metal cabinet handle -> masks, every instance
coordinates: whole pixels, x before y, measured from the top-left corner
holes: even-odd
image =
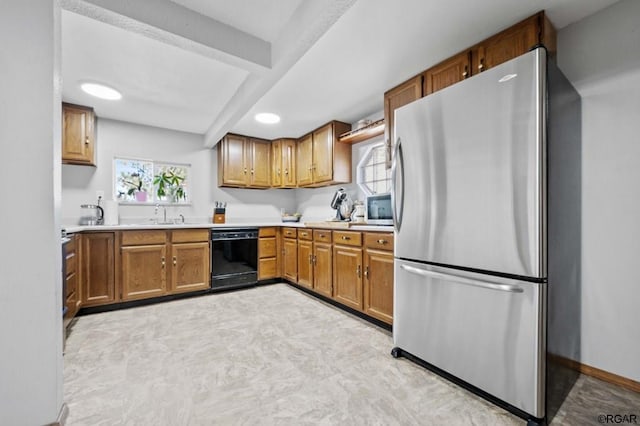
[[[466,65],[465,64],[464,71],[462,74],[462,77],[466,79],[468,75],[468,66]]]
[[[247,168],[244,168],[244,174],[247,174]]]
[[[284,173],[286,174],[284,175],[288,175],[289,174],[288,169],[285,169]]]
[[[313,255],[313,265],[316,266],[317,264],[317,256]]]
[[[304,232],[300,234],[305,237],[308,236],[308,233]]]
[[[352,238],[348,236],[342,236],[342,238],[341,236],[342,240],[349,240]]]
[[[166,263],[165,261],[165,257],[163,257],[162,256],[161,261],[162,268],[165,268]]]
[[[313,263],[313,259],[311,258],[313,257],[310,253],[309,255],[309,264],[312,264]]]
[[[383,245],[388,243],[388,241],[383,239],[379,239],[378,241],[377,239],[377,243],[381,244]]]
[[[366,266],[365,269],[364,274],[365,278],[369,279],[369,266]]]
[[[254,173],[254,169],[251,169],[250,173],[253,175]]]
[[[361,278],[361,265],[357,265],[356,274],[357,272],[357,277],[360,278]]]
[[[89,136],[86,136],[85,139],[85,144],[89,145],[88,144],[90,143]]]
[[[175,256],[173,256],[173,265],[176,266],[177,264],[177,257]]]
[[[523,293],[524,291],[522,288],[516,285],[502,284],[484,280],[472,279],[455,275],[436,272],[422,269],[407,265],[401,265],[401,268],[411,273],[424,276],[455,282],[466,285],[487,289],[507,292],[516,293]]]
[[[277,173],[275,174],[280,175],[281,173],[281,171],[279,167],[277,170]]]
[[[484,69],[484,60],[482,57],[479,61],[478,69],[482,72]]]

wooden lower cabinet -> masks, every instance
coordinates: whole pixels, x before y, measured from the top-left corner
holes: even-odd
[[[297,240],[294,238],[283,238],[283,256],[282,260],[283,268],[283,277],[288,280],[293,282],[297,282],[298,276],[298,265],[297,244]]]
[[[82,278],[81,295],[83,307],[99,305],[111,303],[117,301],[115,281],[115,232],[99,232],[97,233],[87,233],[82,235],[81,239],[82,243],[81,246],[82,268],[81,274]]]
[[[313,251],[313,264],[314,268],[313,273],[313,289],[317,292],[328,297],[333,297],[332,285],[333,275],[333,263],[332,246],[331,244],[314,242]]]
[[[363,254],[361,248],[343,246],[335,245],[333,249],[333,260],[334,264],[333,279],[333,296],[335,300],[345,305],[358,310],[362,310],[363,306],[362,287],[362,275],[363,271],[362,262]]]
[[[195,242],[191,243],[173,243],[171,247],[171,286],[169,290],[172,293],[180,293],[201,290],[207,290],[210,286],[210,255],[209,242]]]
[[[298,276],[297,283],[308,288],[313,288],[313,245],[312,241],[298,240],[297,244],[298,248],[297,250],[298,256]]]
[[[393,252],[377,250],[365,249],[364,254],[364,304],[363,308],[365,313],[389,324],[393,321],[394,270],[394,259]]]
[[[121,265],[122,301],[134,300],[162,296],[166,294],[167,288],[166,284],[167,270],[167,250],[166,245],[147,245],[145,246],[136,246],[122,247],[121,252]]]
[[[263,280],[275,278],[279,276],[278,269],[277,246],[278,246],[277,231],[275,227],[271,227],[267,228],[259,228],[258,251],[258,280]]]

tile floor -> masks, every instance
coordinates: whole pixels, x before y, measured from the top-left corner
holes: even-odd
[[[307,295],[285,284],[278,284],[240,291],[181,300],[149,306],[79,317],[68,338],[64,360],[64,399],[70,409],[67,425],[210,425],[214,424],[361,425],[525,425],[524,421],[406,360],[391,358],[392,338],[390,333]],[[597,424],[597,414],[604,413],[640,412],[640,395],[582,376],[551,424]]]

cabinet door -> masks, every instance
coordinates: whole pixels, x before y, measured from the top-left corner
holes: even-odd
[[[313,287],[315,291],[328,297],[332,297],[332,283],[333,277],[332,270],[332,248],[331,244],[321,243],[314,243],[313,256],[314,271],[313,278]]]
[[[537,14],[507,29],[484,41],[474,48],[472,53],[473,57],[474,73],[486,70],[528,52],[531,48],[540,42],[540,23],[541,15]]]
[[[452,57],[429,69],[424,73],[423,90],[423,95],[425,96],[447,87],[471,76],[471,55],[469,50]]]
[[[219,186],[246,186],[248,182],[248,168],[245,162],[247,157],[246,148],[247,143],[246,138],[238,135],[229,134],[219,143],[218,154],[218,182]]]
[[[82,243],[81,258],[83,267],[81,275],[82,281],[81,297],[83,306],[91,306],[111,303],[117,301],[117,296],[115,290],[115,234],[110,232],[104,233],[94,233],[82,235],[81,239]]]
[[[394,124],[394,111],[399,108],[422,97],[422,74],[403,83],[388,91],[384,95],[384,107],[385,129],[385,142],[387,146],[387,160],[391,161],[391,150],[395,143]]]
[[[392,252],[366,249],[364,253],[364,263],[365,267],[364,278],[364,312],[369,315],[392,325],[393,317],[394,272],[394,258]]]
[[[271,143],[271,160],[272,164],[271,169],[271,183],[272,187],[280,187],[283,185],[282,178],[282,174],[283,170],[282,165],[283,157],[282,148],[282,144],[281,140],[276,140]]]
[[[345,305],[358,310],[362,310],[363,305],[362,290],[362,249],[358,248],[341,246],[334,246],[333,251],[333,260],[334,264],[333,279],[333,296],[335,300]]]
[[[167,261],[166,256],[166,245],[149,245],[145,246],[136,246],[122,247],[121,252],[121,269],[122,291],[122,300],[132,300],[141,299],[165,295],[166,293]]]
[[[270,142],[255,139],[251,139],[249,145],[249,160],[248,164],[250,164],[249,186],[259,188],[268,188],[271,184],[271,164],[270,160],[271,154],[271,146]]]
[[[63,163],[78,164],[95,165],[94,156],[94,114],[92,108],[63,104],[62,109],[62,116],[63,120],[62,127],[62,159]]]
[[[298,186],[303,186],[312,184],[313,182],[312,166],[313,162],[313,138],[312,134],[308,134],[300,139],[297,144],[297,180]]]
[[[313,183],[319,183],[333,181],[333,125],[329,124],[313,132],[313,155],[312,153],[313,162],[312,167]]]
[[[198,242],[196,243],[187,243],[173,244],[171,247],[171,292],[176,293],[200,290],[207,290],[210,286],[210,272],[209,268],[210,260],[209,242]]]
[[[297,282],[297,240],[289,238],[283,238],[283,276],[290,281]]]
[[[298,240],[298,284],[309,288],[313,288],[313,265],[312,260],[313,258],[312,241],[304,241]]]
[[[285,139],[281,143],[281,158],[282,186],[288,188],[294,188],[297,186],[296,173],[296,144],[295,140]]]

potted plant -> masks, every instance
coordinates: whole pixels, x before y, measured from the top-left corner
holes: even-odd
[[[156,193],[158,200],[168,200],[171,202],[178,202],[182,199],[186,200],[186,194],[182,185],[186,177],[172,166],[155,175],[153,182],[156,187]]]
[[[135,197],[136,201],[141,202],[146,202],[147,198],[147,192],[143,189],[144,183],[143,179],[141,177],[140,173],[134,172],[126,176],[122,176],[122,182],[129,187],[127,191],[127,195]]]

